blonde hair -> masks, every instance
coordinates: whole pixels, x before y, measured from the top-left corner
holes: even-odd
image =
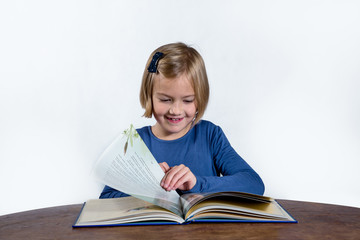
[[[166,78],[176,78],[183,74],[186,74],[191,83],[195,93],[195,96],[197,112],[194,124],[196,124],[203,116],[209,100],[209,87],[205,64],[200,54],[193,48],[183,43],[171,43],[158,48],[152,52],[147,62],[144,70],[140,92],[140,101],[141,105],[145,110],[144,117],[151,118],[153,114],[153,105],[152,100],[154,80],[156,75],[161,74]],[[148,67],[153,57],[156,52],[160,52],[164,55],[158,60],[157,71],[153,73],[148,71]]]

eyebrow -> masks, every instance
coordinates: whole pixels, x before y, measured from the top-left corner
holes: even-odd
[[[166,96],[164,97],[172,98],[172,96],[170,96],[164,93],[154,93],[157,95]],[[186,98],[195,97],[194,93],[193,95],[188,95],[181,98]]]

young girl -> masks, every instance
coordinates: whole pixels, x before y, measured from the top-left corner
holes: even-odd
[[[209,97],[209,86],[204,61],[198,52],[193,48],[181,43],[175,43],[162,46],[153,52],[147,62],[143,76],[140,94],[140,102],[145,111],[144,116],[150,118],[154,116],[157,124],[137,129],[138,133],[159,163],[165,174],[160,184],[167,191],[175,190],[180,194],[191,192],[239,191],[258,194],[264,194],[264,184],[259,176],[236,152],[231,146],[221,128],[208,121],[201,120],[207,105]],[[123,197],[128,195],[106,186],[99,198]]]

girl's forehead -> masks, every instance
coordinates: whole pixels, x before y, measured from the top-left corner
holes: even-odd
[[[160,74],[155,78],[154,85],[154,90],[153,88],[154,93],[159,93],[164,94],[174,92],[178,92],[184,94],[190,95],[194,95],[194,91],[191,80],[189,79],[188,78],[186,74],[183,74],[177,77],[173,78],[166,78]]]

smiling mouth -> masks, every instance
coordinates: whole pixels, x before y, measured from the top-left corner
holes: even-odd
[[[172,123],[177,123],[183,120],[185,118],[173,118],[167,117],[168,120]]]

